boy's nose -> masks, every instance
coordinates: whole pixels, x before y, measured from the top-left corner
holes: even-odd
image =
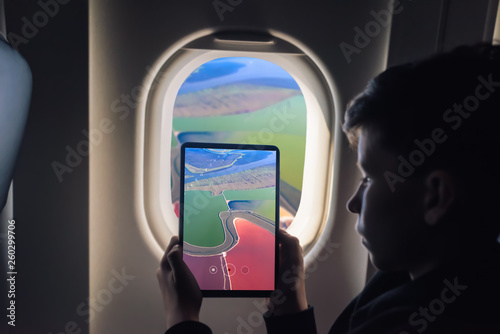
[[[355,214],[359,214],[361,210],[361,206],[360,189],[358,188],[356,192],[353,195],[348,201],[346,205],[348,211]]]

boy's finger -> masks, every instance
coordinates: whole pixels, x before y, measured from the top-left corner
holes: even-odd
[[[168,260],[168,255],[171,251],[174,246],[179,244],[179,240],[178,236],[173,236],[171,239],[169,244],[166,249],[161,261],[161,267],[167,269],[167,270],[171,270],[171,268],[170,264]]]
[[[182,249],[179,245],[175,245],[169,253],[167,257],[169,264],[172,269],[173,274],[174,278],[174,281],[179,282],[183,280],[187,279],[187,271],[189,270],[187,266],[184,262],[182,256]]]
[[[282,229],[278,229],[278,240],[285,248],[300,247],[300,244],[299,239],[289,234],[286,230]]]

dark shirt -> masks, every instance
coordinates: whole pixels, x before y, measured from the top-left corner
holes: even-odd
[[[186,321],[177,324],[173,326],[168,330],[164,333],[167,334],[188,334],[186,333],[192,334],[190,333],[197,334],[212,334],[212,332],[210,328],[204,324],[200,322],[192,321]]]

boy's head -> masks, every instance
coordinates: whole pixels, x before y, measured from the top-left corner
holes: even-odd
[[[497,175],[496,155],[500,147],[500,47],[482,44],[471,47],[460,47],[449,53],[437,55],[421,61],[390,68],[372,80],[364,91],[349,104],[343,127],[352,146],[358,149],[358,161],[367,177],[362,183],[348,205],[350,210],[360,215],[358,228],[375,261],[378,254],[403,250],[399,259],[392,262],[417,261],[422,252],[436,253],[436,249],[423,249],[443,244],[443,236],[450,245],[462,242],[464,235],[480,229],[485,236],[495,239],[500,231],[497,204],[500,179]],[[377,258],[382,262],[392,255],[386,254]],[[393,267],[392,263],[378,263],[382,267]],[[387,244],[384,250],[379,241]],[[398,237],[400,241],[390,241]]]

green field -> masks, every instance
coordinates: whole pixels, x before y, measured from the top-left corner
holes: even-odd
[[[226,115],[207,117],[175,117],[173,120],[173,130],[182,132],[195,131],[205,131],[209,132],[242,130],[258,132],[267,128],[277,133],[284,133],[305,136],[306,128],[306,108],[303,96],[296,96],[257,111],[232,115]]]
[[[257,110],[253,109],[257,104],[253,103],[255,96],[241,93],[242,88],[235,86],[229,90],[223,87],[213,88],[216,99],[207,100],[200,98],[193,100],[193,107],[201,113],[199,117],[187,116],[194,114],[190,111],[183,116],[173,118],[173,132],[187,135],[182,140],[191,141],[218,142],[269,145],[276,145],[280,151],[280,178],[287,187],[281,188],[281,195],[292,205],[297,208],[299,203],[302,187],[305,157],[307,110],[304,98],[301,94],[290,98],[282,94],[283,100],[276,103],[270,101],[276,100],[272,94],[262,95],[261,106],[271,102],[267,107]],[[240,105],[244,106],[249,112],[222,114],[235,108]],[[252,92],[262,91],[266,93],[269,88],[256,87]],[[207,116],[206,109],[215,108],[213,116]],[[179,144],[174,134],[171,143],[173,147]],[[225,191],[226,196],[232,196],[230,192]],[[221,104],[212,105],[216,102]]]
[[[226,211],[228,208],[223,196],[211,196],[211,191],[185,191],[184,196],[184,241],[196,246],[207,247],[214,247],[224,243],[224,231],[219,216],[219,212]]]
[[[228,190],[224,191],[224,195],[227,200],[274,200],[276,195],[275,196],[276,187],[267,187],[269,188],[264,188],[248,190]]]
[[[276,187],[270,187],[268,188],[264,188],[248,190],[230,190],[224,191],[226,200],[253,201],[249,205],[250,210],[273,221],[275,220],[275,197]]]
[[[303,171],[305,159],[305,145],[306,145],[304,136],[293,135],[281,133],[278,133],[273,135],[273,140],[265,144],[274,145],[278,147],[280,151],[280,178],[297,189],[301,191],[302,187]],[[231,142],[241,142],[253,135],[249,132],[235,132],[229,137]],[[262,144],[258,141],[247,141],[248,144]]]
[[[305,154],[306,114],[305,102],[303,96],[296,96],[255,112],[233,115],[206,117],[174,118],[173,125],[174,131],[187,132],[195,132],[199,131],[217,133],[227,133],[224,142],[252,144],[262,144],[275,145],[280,149],[281,159],[281,178],[289,184],[300,191],[302,190],[303,169]]]

